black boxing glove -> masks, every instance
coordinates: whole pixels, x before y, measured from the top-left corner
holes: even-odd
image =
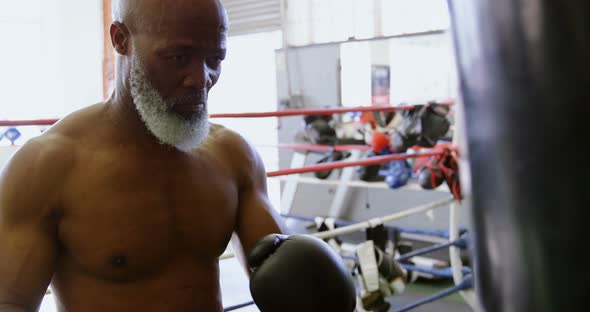
[[[421,132],[418,140],[417,145],[425,147],[433,147],[439,139],[443,138],[450,128],[450,122],[447,117],[450,110],[448,106],[431,102],[422,113],[420,117],[421,128]]]
[[[313,312],[318,311],[351,312],[355,309],[356,301],[356,290],[352,276],[339,255],[324,241],[309,235],[286,235],[272,234],[265,237],[258,242],[248,257],[248,263],[254,273],[250,280],[250,289],[253,300],[261,312]]]
[[[305,130],[307,136],[313,144],[332,145],[336,144],[337,138],[337,134],[335,130],[330,123],[330,121],[322,118],[318,118],[306,125]]]
[[[445,181],[445,177],[444,173],[441,169],[437,168],[431,168],[425,167],[420,170],[418,177],[418,182],[420,186],[424,189],[430,190],[435,189],[441,185]]]
[[[390,141],[391,149],[399,153],[404,152],[409,148],[415,145],[423,147],[432,147],[436,145],[437,141],[444,137],[450,128],[450,122],[447,117],[450,110],[448,106],[432,102],[427,105],[419,105],[412,109],[401,112],[403,119],[400,129],[393,132]]]

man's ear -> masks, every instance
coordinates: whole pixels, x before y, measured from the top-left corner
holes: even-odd
[[[121,55],[127,55],[129,48],[129,44],[130,34],[126,26],[119,22],[113,22],[110,27],[110,34],[112,45],[116,52]]]

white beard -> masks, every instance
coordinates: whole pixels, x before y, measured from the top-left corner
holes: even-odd
[[[176,113],[170,110],[174,103],[174,99],[167,102],[152,86],[148,80],[143,65],[136,55],[133,55],[131,59],[130,88],[131,95],[139,115],[149,131],[158,139],[161,144],[173,146],[183,151],[190,151],[200,146],[207,139],[209,132],[209,124],[206,106],[197,114],[189,119],[185,119]]]

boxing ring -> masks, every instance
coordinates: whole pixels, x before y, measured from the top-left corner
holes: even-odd
[[[453,37],[468,139],[464,147],[468,147],[470,163],[473,181],[469,196],[460,204],[453,202],[450,207],[448,243],[439,248],[449,248],[456,287],[463,287],[470,279],[464,279],[461,260],[457,252],[460,247],[459,210],[472,199],[474,227],[478,235],[472,239],[477,246],[475,251],[477,300],[472,291],[462,290],[468,304],[480,303],[488,311],[576,311],[586,305],[588,275],[584,269],[587,261],[579,252],[587,243],[588,181],[585,154],[578,150],[590,132],[587,127],[589,74],[590,28],[587,15],[590,3],[585,0],[558,1],[540,0],[521,1],[505,0],[483,0],[465,1],[449,0]],[[27,125],[52,125],[56,120],[0,122],[0,127]],[[364,228],[382,222],[373,220],[354,226]],[[416,214],[435,208],[430,205],[415,208]],[[270,117],[274,114],[255,114],[250,117]]]
[[[447,230],[438,232],[415,229],[395,229],[404,232],[411,232],[415,234],[438,237],[446,241],[435,245],[396,256],[395,261],[403,262],[402,267],[409,272],[414,271],[454,280],[455,286],[440,293],[422,299],[412,304],[402,307],[396,307],[391,311],[407,311],[419,306],[458,292],[469,306],[475,308],[477,300],[473,289],[473,273],[471,269],[464,266],[461,257],[461,251],[467,249],[468,242],[465,229],[460,228],[460,210],[462,206],[455,196],[404,210],[388,215],[357,223],[334,221],[340,227],[311,234],[326,241],[342,235],[369,230],[381,226],[391,228],[390,223],[416,215],[425,214],[444,207],[449,207],[449,224]],[[349,160],[344,160],[304,166],[302,161],[293,163],[301,165],[291,168],[266,172],[269,178],[281,179],[287,183],[282,195],[284,205],[286,196],[293,200],[294,190],[292,186],[298,183],[314,183],[313,179],[300,177],[299,174],[342,169],[346,170],[355,167],[385,164],[394,161],[436,156],[446,152],[441,149],[433,148],[423,148],[414,153],[396,153],[389,155],[375,156],[363,159],[363,153],[371,149],[369,145],[329,145],[307,144],[280,144],[276,146],[266,146],[281,149],[287,149],[306,153],[311,152],[350,151],[358,153]],[[352,112],[391,112],[414,109],[416,105],[361,107],[305,110],[287,110],[272,112],[217,114],[210,115],[210,119],[223,118],[265,118],[291,116],[323,115],[327,116]],[[412,258],[442,249],[448,249],[450,265],[447,269],[426,269],[406,262]],[[4,136],[7,139],[18,139],[13,127],[22,126],[51,126],[60,120],[56,119],[46,119],[44,120],[24,120],[0,121],[0,137]],[[349,180],[345,181],[323,180],[314,179],[316,183],[336,185],[340,188],[357,187],[387,187],[382,184]],[[254,304],[252,301],[225,308],[225,311],[231,311]],[[281,212],[284,218],[302,218],[290,215],[292,202]],[[229,250],[220,257],[220,261],[234,257]],[[342,255],[344,259],[355,261],[354,257]],[[457,146],[452,146],[450,150],[458,151]],[[446,105],[453,105],[452,101],[446,101]],[[3,134],[2,127],[9,127]]]

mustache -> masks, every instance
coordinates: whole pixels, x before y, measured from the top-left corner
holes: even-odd
[[[203,104],[203,105],[207,104],[208,96],[207,92],[205,91],[196,91],[198,92],[194,92],[184,95],[171,98],[167,101],[171,104],[171,106],[177,105],[188,104]]]

